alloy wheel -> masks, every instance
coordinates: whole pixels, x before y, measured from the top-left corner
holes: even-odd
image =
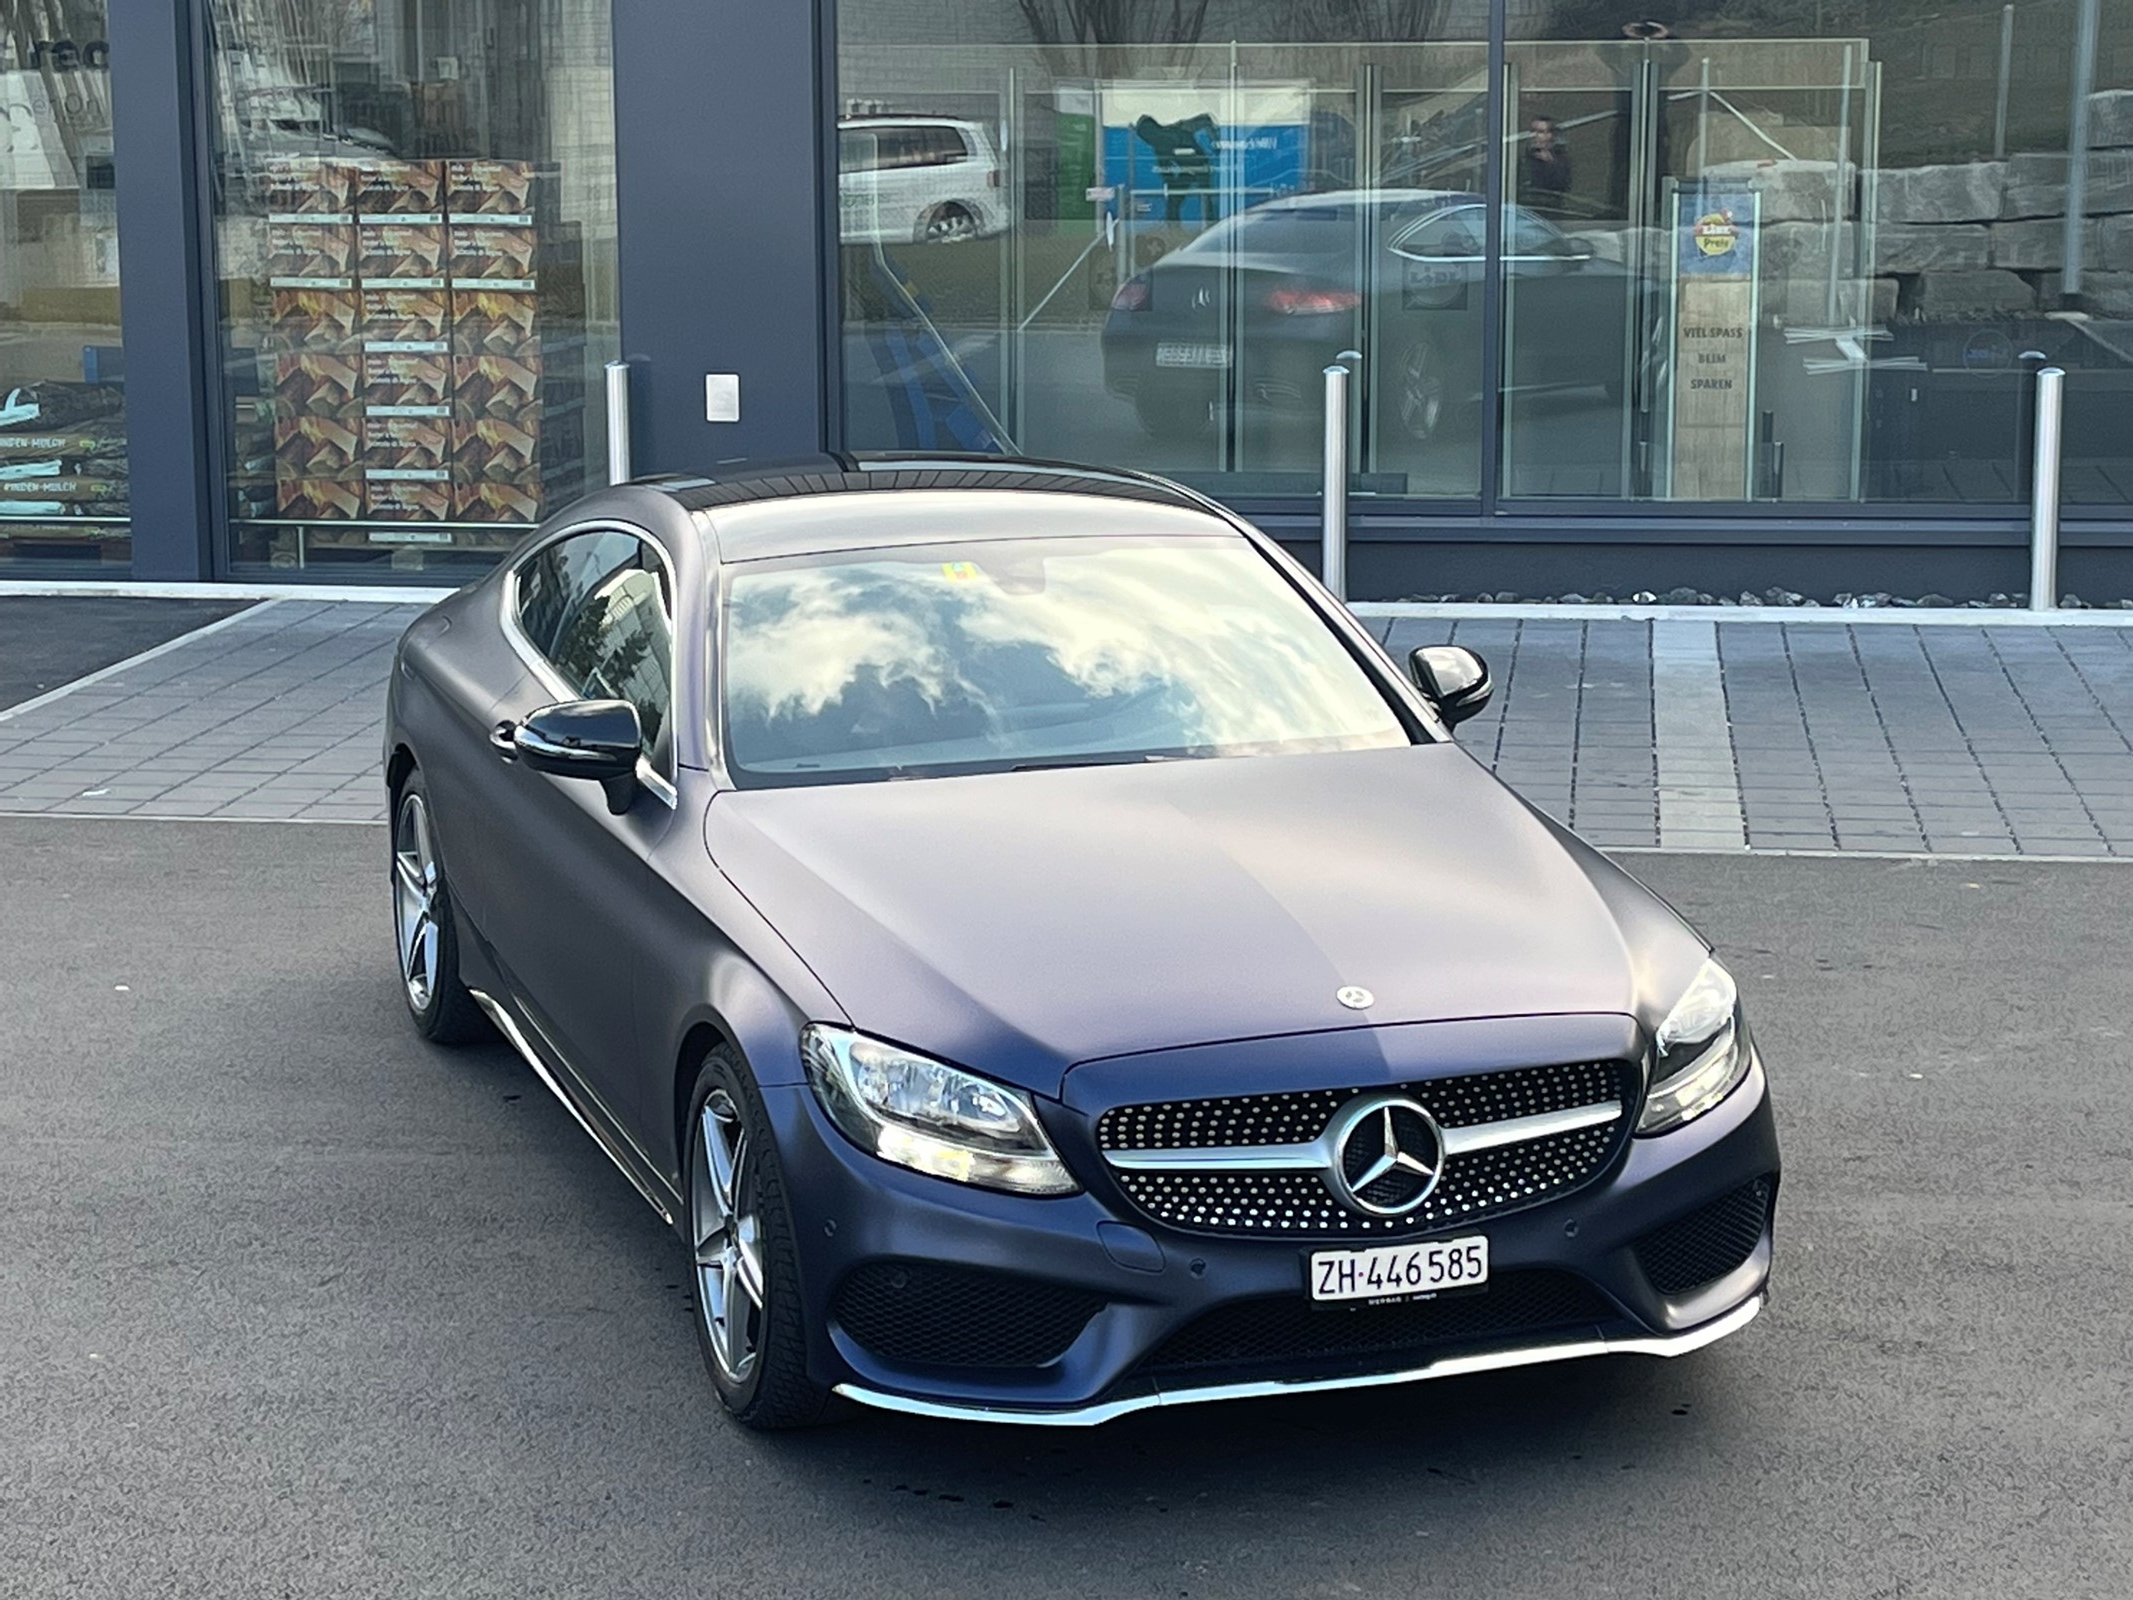
[[[420,794],[409,794],[401,802],[395,826],[394,855],[394,906],[400,964],[409,1004],[419,1014],[429,1012],[437,988],[440,936],[438,913],[441,880],[427,808]]]
[[[720,1373],[730,1384],[745,1382],[756,1363],[764,1330],[765,1284],[761,1234],[749,1144],[738,1106],[724,1088],[713,1088],[702,1108],[691,1168],[691,1203],[700,1311]]]
[[[1427,344],[1418,341],[1407,348],[1400,361],[1398,403],[1401,426],[1412,439],[1426,441],[1433,437],[1441,420],[1444,406],[1443,383],[1434,354]]]

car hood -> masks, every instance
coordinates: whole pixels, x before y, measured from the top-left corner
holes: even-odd
[[[1703,948],[1657,899],[1526,806],[1455,746],[1442,744],[1374,751],[1174,762],[723,792],[707,810],[707,844],[716,863],[816,973],[856,1029],[1052,1094],[1070,1065],[1103,1057],[1244,1038],[1376,1025],[1504,1016],[1637,1012],[1655,962],[1683,983]],[[1350,985],[1369,990],[1373,1003],[1358,1011],[1335,997]]]

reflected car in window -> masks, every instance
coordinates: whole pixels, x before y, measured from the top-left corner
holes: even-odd
[[[988,237],[1005,230],[1008,220],[1002,159],[991,132],[981,123],[951,117],[852,117],[839,122],[840,235],[845,244],[936,244]]]
[[[1269,538],[1211,502],[1155,477],[996,458],[841,457],[630,485],[597,494],[534,533],[499,571],[430,609],[406,631],[391,674],[385,748],[399,986],[418,1030],[439,1043],[505,1037],[689,1252],[700,1353],[727,1409],[758,1428],[817,1421],[835,1401],[990,1422],[1094,1423],[1148,1406],[1413,1380],[1609,1352],[1682,1355],[1743,1328],[1763,1305],[1780,1162],[1763,1068],[1734,984],[1707,944],[1649,891],[1501,785],[1450,736],[1490,698],[1487,666],[1469,650],[1425,646],[1402,667]]]
[[[1309,413],[1320,405],[1322,369],[1346,348],[1367,352],[1362,384],[1394,436],[1425,444],[1481,399],[1487,215],[1479,195],[1425,189],[1371,189],[1301,196],[1266,202],[1216,225],[1118,286],[1102,332],[1105,381],[1110,392],[1130,399],[1144,431],[1159,438],[1196,438],[1232,403]],[[1504,212],[1503,271],[1522,332],[1507,383],[1516,389],[1592,389],[1621,398],[1632,344],[1632,275],[1522,206]]]

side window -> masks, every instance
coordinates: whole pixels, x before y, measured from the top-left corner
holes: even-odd
[[[1567,244],[1560,232],[1545,220],[1521,207],[1507,208],[1508,228],[1505,243],[1507,254],[1525,258],[1557,259],[1567,252]]]
[[[954,165],[969,159],[961,133],[953,127],[933,127],[926,130],[929,165],[942,166]]]
[[[614,531],[590,531],[553,542],[531,558],[518,574],[518,619],[522,632],[580,697],[624,699],[636,706],[643,726],[646,756],[657,771],[672,776],[671,725],[672,602],[662,561],[642,537]]]
[[[876,130],[878,149],[878,167],[882,170],[897,170],[917,164],[921,155],[917,131],[909,128],[884,126]]]
[[[1479,259],[1484,253],[1484,223],[1479,206],[1458,206],[1437,212],[1397,237],[1391,247],[1394,253],[1413,260],[1460,260]]]

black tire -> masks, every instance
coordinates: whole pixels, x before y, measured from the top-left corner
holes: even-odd
[[[433,811],[420,769],[410,772],[393,797],[392,823],[389,832],[389,865],[394,904],[394,926],[402,995],[418,1033],[434,1043],[454,1046],[492,1038],[495,1031],[460,978],[456,915],[437,846]]]
[[[1134,395],[1135,415],[1141,429],[1151,438],[1165,442],[1186,443],[1204,438],[1212,428],[1212,396],[1205,388],[1195,385],[1182,385],[1157,379],[1144,381]]]
[[[770,1432],[813,1425],[830,1415],[833,1397],[807,1371],[807,1340],[796,1243],[781,1164],[763,1107],[746,1067],[731,1049],[721,1045],[705,1057],[691,1096],[685,1143],[685,1241],[691,1250],[696,1336],[700,1355],[725,1408],[741,1425]],[[740,1140],[728,1188],[732,1201],[726,1220],[715,1218],[717,1182],[707,1146],[707,1114]],[[744,1289],[736,1306],[735,1242],[751,1238],[760,1297],[752,1301]],[[750,1347],[745,1360],[737,1360],[725,1330],[734,1327],[736,1317]],[[727,1321],[717,1323],[722,1303]]]
[[[965,206],[958,202],[946,202],[932,208],[922,219],[914,242],[920,244],[943,244],[965,242],[977,237],[979,224],[975,215]]]

